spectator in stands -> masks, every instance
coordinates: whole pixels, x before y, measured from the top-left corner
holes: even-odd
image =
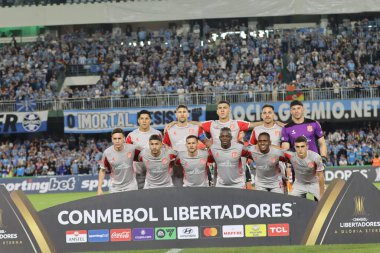
[[[377,167],[379,167],[380,165],[380,159],[378,154],[376,154],[372,161],[372,166]]]

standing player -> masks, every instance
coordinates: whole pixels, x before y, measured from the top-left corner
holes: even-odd
[[[176,116],[177,120],[176,123],[169,128],[165,131],[163,143],[171,148],[176,151],[187,151],[186,144],[186,138],[190,135],[201,136],[203,132],[201,128],[197,124],[188,123],[189,111],[186,105],[179,105],[176,109]]]
[[[276,123],[275,118],[274,106],[267,104],[262,107],[261,116],[263,121],[263,125],[256,126],[253,130],[250,139],[249,143],[253,145],[257,144],[257,140],[259,135],[264,132],[268,133],[270,136],[271,145],[274,145],[280,147],[281,145],[281,135],[283,127]],[[290,182],[288,181],[286,176],[287,172],[287,168],[286,163],[280,161],[279,165],[283,175],[284,175],[283,182],[284,185],[287,185],[287,190],[290,190],[291,186]],[[290,168],[289,173],[290,175]]]
[[[294,140],[294,144],[296,152],[287,151],[285,155],[289,160],[293,167],[295,174],[295,181],[292,188],[290,195],[298,196],[305,198],[307,193],[314,195],[315,199],[319,201],[323,195],[325,190],[324,177],[323,171],[324,167],[321,156],[317,153],[308,149],[308,144],[307,139],[303,136],[299,136]]]
[[[290,149],[294,150],[295,144],[295,139],[300,136],[304,136],[307,140],[309,147],[309,149],[321,155],[325,164],[327,161],[327,148],[323,132],[320,125],[317,121],[309,119],[304,117],[304,108],[302,102],[295,100],[290,103],[290,112],[292,116],[291,122],[285,126],[282,130],[282,135],[281,140],[282,142],[281,147],[286,150]]]
[[[220,101],[217,105],[217,114],[220,120],[212,120],[201,123],[202,128],[206,133],[210,134],[214,144],[219,146],[221,145],[219,137],[222,128],[228,128],[231,130],[232,142],[239,142],[239,133],[247,131],[263,123],[259,122],[255,123],[246,121],[234,120],[230,119],[230,115],[231,111],[230,104],[228,101]]]
[[[189,135],[186,139],[186,144],[187,150],[179,152],[176,160],[176,164],[180,165],[183,169],[184,173],[183,184],[184,187],[206,187],[209,185],[208,170],[207,166],[208,156],[208,152],[204,150],[198,149],[198,142],[199,140],[197,136],[193,135]]]
[[[215,162],[217,174],[216,187],[226,187],[239,188],[241,189],[245,188],[245,171],[243,168],[241,159],[242,155],[244,157],[248,156],[248,152],[243,145],[231,140],[233,139],[230,128],[225,127],[220,130],[219,142],[220,140],[220,146],[215,143],[210,147],[209,151],[210,157],[209,162]]]
[[[172,166],[176,156],[175,152],[172,150],[163,148],[162,137],[158,135],[152,135],[149,139],[149,148],[144,148],[139,155],[137,160],[144,163],[147,170],[146,178],[144,186],[144,190],[145,189],[164,187],[172,187],[173,185],[171,176],[172,172]]]
[[[138,189],[136,180],[132,164],[135,156],[137,156],[138,151],[135,145],[127,144],[124,143],[125,137],[122,129],[117,128],[112,131],[111,137],[113,145],[106,149],[103,154],[98,179],[98,195],[103,195],[102,187],[106,171],[106,169],[110,170],[110,178],[109,191],[110,193],[117,192],[133,190],[137,190]]]
[[[141,111],[137,113],[138,128],[128,134],[126,139],[126,143],[135,144],[142,148],[149,148],[149,139],[151,135],[156,134],[161,136],[161,132],[155,129],[150,126],[151,122],[151,115],[149,111],[145,110],[141,110]],[[135,162],[133,163],[135,171],[139,189],[143,188],[145,179],[146,169],[141,162]]]
[[[186,140],[187,136],[191,135],[202,136],[203,131],[198,125],[194,124],[188,122],[189,112],[187,105],[179,105],[176,109],[175,113],[177,120],[174,125],[173,125],[165,131],[163,143],[167,146],[178,152],[181,151],[187,151]],[[182,185],[183,169],[180,164],[176,164],[174,167],[173,180],[176,185]]]
[[[257,146],[249,146],[248,149],[250,155],[256,164],[256,170],[255,185],[257,190],[268,191],[278,193],[284,193],[282,178],[282,173],[278,163],[281,161],[286,161],[285,155],[283,150],[274,146],[271,146],[271,141],[270,136],[267,132],[263,132],[258,135],[257,142]]]
[[[249,143],[253,145],[257,145],[257,140],[259,135],[264,132],[268,133],[270,136],[270,140],[272,145],[275,145],[279,147],[281,146],[281,137],[282,127],[278,125],[275,121],[275,116],[274,107],[271,105],[266,104],[262,108],[261,112],[261,116],[263,121],[263,124],[255,127],[254,128],[251,135]]]

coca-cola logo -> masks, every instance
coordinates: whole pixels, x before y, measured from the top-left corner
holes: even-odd
[[[111,229],[110,233],[111,235],[111,241],[131,241],[131,229]]]

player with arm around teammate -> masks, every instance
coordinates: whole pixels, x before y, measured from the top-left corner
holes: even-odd
[[[142,148],[149,148],[149,139],[151,135],[156,134],[161,136],[161,132],[154,128],[150,126],[151,122],[151,115],[149,111],[145,110],[141,110],[137,115],[138,128],[129,133],[126,138],[126,143],[131,144],[135,144]],[[143,163],[135,161],[133,164],[136,176],[136,179],[138,183],[138,188],[141,189],[143,188],[145,180],[146,169]]]
[[[187,150],[178,152],[176,160],[176,164],[180,165],[183,169],[184,178],[183,179],[183,187],[205,187],[209,186],[208,168],[207,164],[209,155],[206,150],[198,149],[198,137],[194,135],[189,135],[186,139],[186,146]]]
[[[98,179],[98,195],[102,195],[103,193],[102,187],[106,171],[106,169],[110,170],[110,178],[109,191],[110,193],[134,190],[138,189],[134,171],[133,168],[133,161],[139,152],[139,150],[136,145],[128,144],[125,143],[125,138],[123,130],[121,128],[117,128],[112,131],[111,136],[113,145],[106,149],[103,154]]]
[[[152,135],[149,139],[149,148],[144,148],[138,156],[137,160],[144,163],[145,168],[146,166],[147,172],[144,187],[144,189],[147,189],[163,187],[173,187],[172,176],[171,178],[172,170],[172,166],[174,161],[176,157],[176,152],[163,146],[162,140],[161,136],[157,135]]]
[[[278,147],[271,145],[270,134],[263,132],[258,135],[257,141],[257,145],[251,146],[248,147],[249,154],[255,162],[256,166],[256,170],[255,185],[256,190],[266,191],[284,194],[284,190],[282,178],[282,174],[279,163],[281,160],[282,162],[286,161],[285,155],[283,150]]]
[[[313,195],[315,199],[319,201],[323,195],[325,190],[324,175],[324,167],[321,156],[317,153],[308,149],[308,144],[307,140],[304,136],[300,136],[295,139],[295,146],[296,152],[285,151],[285,157],[289,160],[293,167],[295,175],[295,181],[292,188],[291,195],[302,197],[306,197],[306,194],[309,193]]]

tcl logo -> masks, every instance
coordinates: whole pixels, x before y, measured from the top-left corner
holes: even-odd
[[[289,236],[289,224],[287,223],[283,223],[285,224],[268,224],[268,236]]]
[[[131,241],[131,229],[111,229],[110,233],[111,239],[111,241]]]

